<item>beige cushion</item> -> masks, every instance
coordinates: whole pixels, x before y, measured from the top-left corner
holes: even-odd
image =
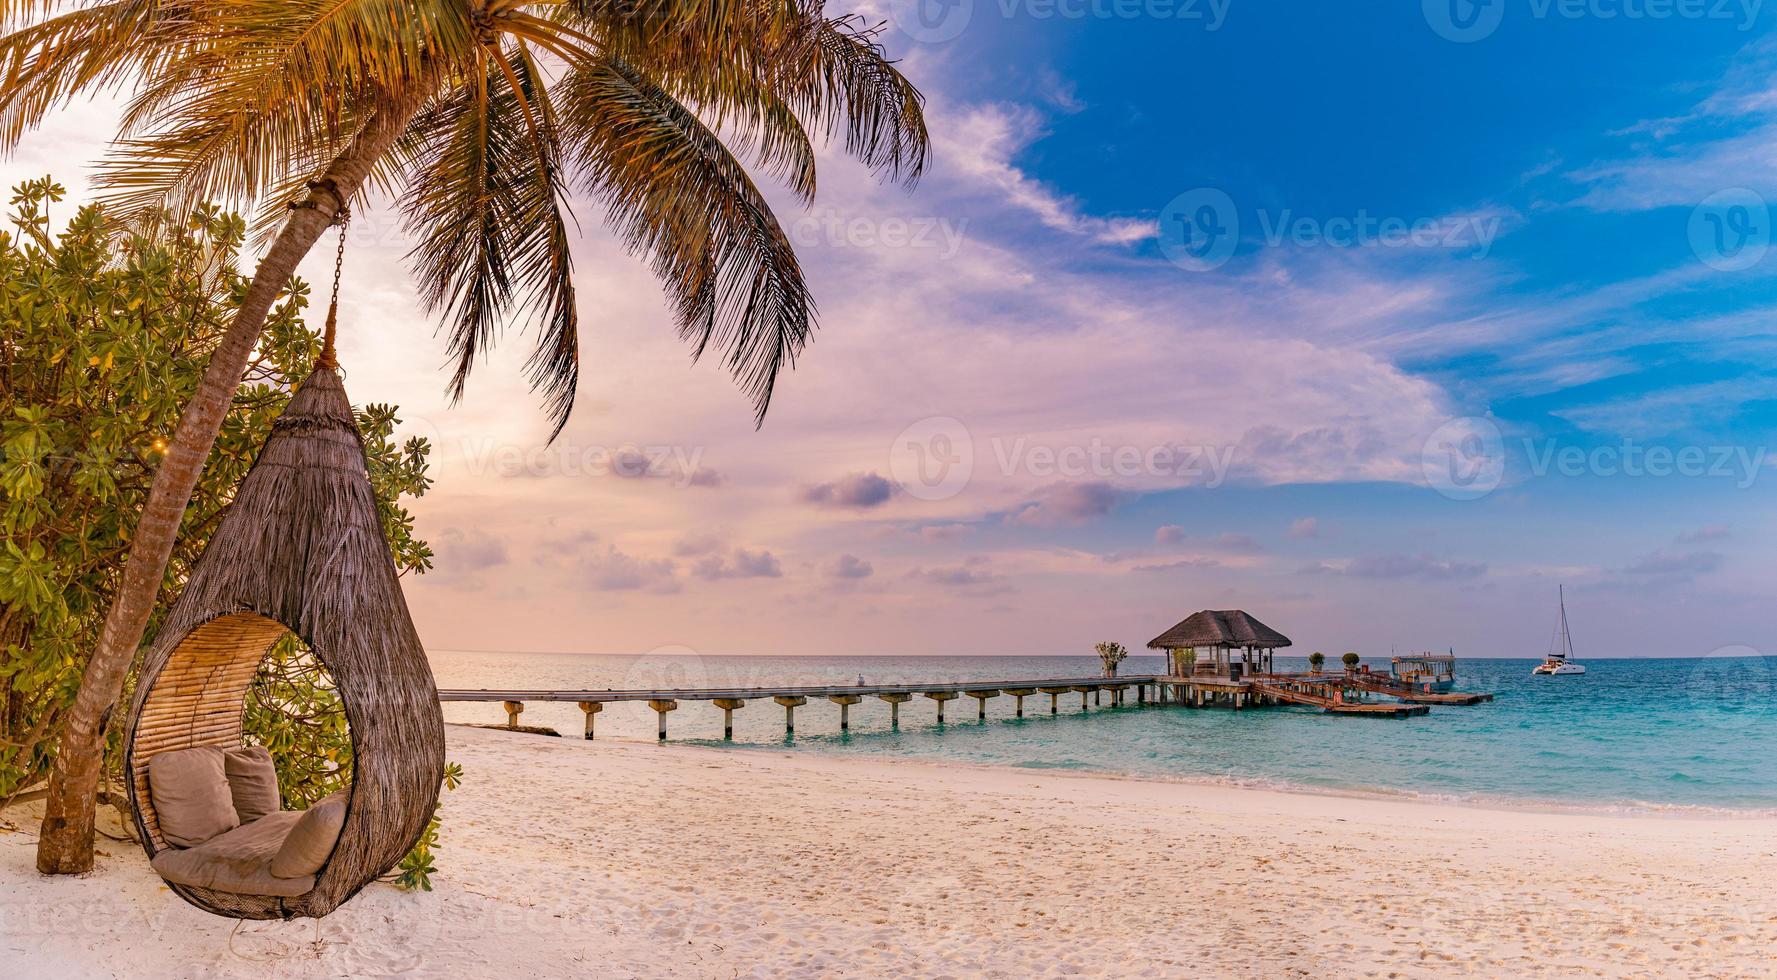
[[[223,751],[218,747],[205,746],[159,753],[148,760],[150,795],[163,839],[178,847],[192,847],[235,828],[241,823],[235,811],[225,771]]]
[[[335,848],[346,814],[346,791],[342,790],[320,800],[303,813],[269,864],[271,874],[284,878],[312,876],[323,867]]]
[[[224,750],[225,774],[239,823],[246,824],[281,810],[281,800],[275,767],[268,750],[262,746],[244,746]]]
[[[156,854],[151,863],[156,872],[169,881],[185,885],[240,894],[289,897],[305,894],[314,887],[314,877],[280,877],[270,874],[270,863],[289,832],[303,816],[298,811],[279,811],[187,849],[167,849]]]

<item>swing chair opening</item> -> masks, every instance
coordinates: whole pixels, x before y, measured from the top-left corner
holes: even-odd
[[[215,618],[189,633],[177,646],[142,703],[129,762],[138,804],[136,820],[155,870],[186,897],[202,904],[252,905],[257,898],[272,912],[311,892],[335,852],[350,804],[353,750],[320,757],[302,754],[310,740],[295,736],[305,726],[350,730],[343,704],[322,659],[279,622],[256,614],[241,613]]]

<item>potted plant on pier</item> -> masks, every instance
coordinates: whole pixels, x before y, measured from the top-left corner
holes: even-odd
[[[1324,653],[1315,650],[1308,658],[1311,671],[1317,675],[1323,672],[1325,657]]]
[[[1347,673],[1355,673],[1361,659],[1360,655],[1355,652],[1346,652],[1341,659]]]
[[[1116,676],[1118,665],[1127,658],[1128,653],[1125,647],[1119,643],[1107,641],[1096,644],[1095,648],[1103,664],[1104,677],[1111,678]]]

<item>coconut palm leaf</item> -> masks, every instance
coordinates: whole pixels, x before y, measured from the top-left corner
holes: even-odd
[[[537,81],[534,64],[520,52],[487,56],[464,83],[423,111],[415,121],[404,154],[421,162],[404,193],[403,214],[407,229],[419,239],[409,255],[427,307],[447,316],[450,354],[457,364],[448,388],[459,398],[476,361],[509,318],[532,316],[543,326],[531,363],[532,384],[547,393],[555,433],[565,423],[577,381],[577,321],[562,197],[565,189],[558,165],[553,113]]]
[[[149,40],[162,16],[172,4],[146,0],[117,0],[71,11],[0,35],[0,149],[14,149],[24,133],[38,125],[49,111],[65,105],[82,92],[116,86],[140,70],[155,51]]]
[[[625,63],[605,58],[575,67],[561,82],[562,131],[569,158],[585,189],[605,203],[607,219],[634,251],[646,255],[673,302],[681,335],[691,341],[697,357],[713,346],[722,351],[725,364],[754,402],[758,421],[765,417],[779,370],[793,363],[812,331],[814,308],[799,263],[776,217],[743,168],[712,131],[673,98]]]

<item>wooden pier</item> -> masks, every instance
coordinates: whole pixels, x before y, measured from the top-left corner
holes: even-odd
[[[1420,691],[1395,683],[1388,677],[1360,672],[1354,676],[1352,685],[1366,692],[1380,694],[1414,704],[1433,705],[1469,706],[1492,701],[1494,696],[1488,693],[1440,692]]]
[[[965,697],[976,700],[975,721],[986,721],[988,700],[1004,695],[1016,699],[1016,717],[1024,718],[1024,699],[1039,693],[1049,695],[1049,715],[1061,713],[1063,695],[1079,694],[1079,711],[1087,711],[1108,692],[1112,709],[1127,705],[1126,693],[1134,688],[1136,705],[1175,705],[1194,708],[1223,707],[1235,709],[1287,705],[1315,708],[1328,715],[1381,718],[1408,718],[1427,714],[1431,705],[1473,705],[1492,700],[1491,694],[1417,692],[1367,672],[1315,674],[1258,673],[1235,677],[1204,672],[1196,674],[878,685],[618,690],[440,690],[439,699],[445,702],[500,702],[506,710],[508,727],[516,729],[526,702],[574,702],[584,713],[584,739],[594,739],[596,717],[609,702],[644,702],[658,714],[657,739],[667,738],[667,715],[686,701],[707,701],[724,713],[724,740],[733,738],[733,713],[752,701],[768,699],[783,708],[786,737],[796,732],[796,709],[823,700],[838,707],[838,731],[850,731],[850,708],[871,696],[889,704],[891,728],[899,728],[901,706],[920,696],[933,702],[935,721],[944,724],[946,703]],[[1394,702],[1367,701],[1365,694],[1383,695]]]
[[[667,736],[667,714],[677,709],[680,701],[708,701],[724,712],[724,739],[733,739],[733,713],[752,700],[769,699],[785,709],[785,735],[795,733],[795,709],[815,700],[828,700],[839,707],[839,727],[842,732],[850,729],[849,709],[866,697],[875,697],[891,705],[891,727],[899,727],[901,706],[919,695],[934,701],[936,722],[943,724],[946,703],[964,696],[977,700],[976,720],[985,720],[987,701],[1002,694],[1016,698],[1018,717],[1023,718],[1023,699],[1039,691],[1051,694],[1050,714],[1059,713],[1059,694],[1080,693],[1082,711],[1089,710],[1088,698],[1110,691],[1112,708],[1125,705],[1125,692],[1134,687],[1138,706],[1147,704],[1156,688],[1156,678],[1149,676],[1047,679],[886,685],[855,685],[749,688],[606,690],[439,690],[440,702],[500,702],[507,712],[508,728],[516,729],[526,702],[574,702],[584,713],[584,739],[594,739],[596,717],[609,702],[644,702],[658,714],[657,739],[664,741]]]

